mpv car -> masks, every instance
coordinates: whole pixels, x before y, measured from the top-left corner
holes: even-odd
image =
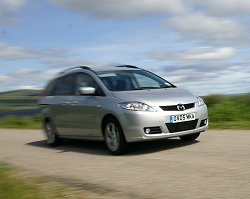
[[[200,134],[208,128],[208,116],[207,107],[202,99],[185,90],[178,88],[169,82],[158,76],[150,72],[134,66],[122,65],[123,66],[96,68],[92,68],[84,66],[71,68],[62,72],[54,79],[49,83],[45,91],[45,95],[40,101],[42,116],[42,121],[48,144],[53,146],[59,144],[61,138],[104,140],[109,151],[113,154],[121,154],[125,151],[129,142],[162,139],[174,137],[179,137],[183,140],[195,140]]]

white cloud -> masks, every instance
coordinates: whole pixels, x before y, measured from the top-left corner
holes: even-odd
[[[24,82],[31,81],[38,82],[45,81],[49,79],[54,75],[55,75],[56,71],[54,70],[43,70],[45,71],[36,70],[26,67],[28,68],[22,68],[6,74],[4,75],[9,77],[9,79],[15,79],[15,81],[16,81],[20,80]],[[33,85],[34,87],[34,84],[30,84]]]
[[[7,9],[15,10],[19,9],[24,3],[26,0],[1,0],[1,3],[6,6],[9,8]]]
[[[17,12],[26,4],[28,0],[1,0],[0,3],[0,25],[8,25],[14,21],[16,17]]]
[[[210,0],[208,1],[200,1],[200,3],[204,6],[206,11],[209,13],[219,15],[242,15],[246,14],[249,15],[250,13],[250,1],[246,0]]]
[[[179,56],[179,60],[186,62],[195,62],[206,61],[223,60],[228,59],[235,55],[236,51],[235,49],[231,47],[213,48],[204,47],[202,48],[196,48],[189,51]]]
[[[210,16],[203,13],[192,13],[194,14],[189,13],[189,14],[174,16],[169,19],[166,24],[182,35],[184,37],[190,38],[197,41],[208,41],[211,43],[229,43],[238,42],[244,40],[246,35],[246,29],[243,24],[237,21],[232,21],[234,20]]]
[[[42,63],[50,67],[61,68],[65,68],[77,66],[89,66],[98,65],[95,63],[82,58],[71,56],[73,57],[48,57],[43,59]]]
[[[41,50],[37,50],[30,48],[22,46],[17,46],[13,45],[3,44],[0,43],[0,58],[10,61],[14,61],[18,60],[27,59],[39,60],[43,63],[49,65],[59,65],[65,62],[68,63],[73,62],[74,57],[70,58],[69,57],[69,50],[65,48],[45,49]]]
[[[244,14],[249,14],[250,10],[250,3],[246,0],[213,0],[209,1],[193,0],[126,0],[128,1],[120,0],[105,0],[101,1],[97,0],[48,0],[51,2],[67,9],[97,17],[108,17],[116,19],[130,19],[132,18],[146,16],[162,14],[166,16],[166,22],[165,24],[170,31],[172,30],[180,34],[183,38],[201,42],[205,42],[210,45],[215,44],[231,45],[233,43],[238,43],[247,40],[247,25],[242,23],[239,19],[216,17],[211,14],[211,11],[222,13],[236,13],[241,14],[241,10]]]
[[[213,12],[225,14],[250,14],[250,1],[244,0],[213,0],[209,1],[193,0],[126,0],[128,1],[120,0],[105,0],[101,1],[97,0],[48,0],[51,2],[64,8],[97,17],[109,17],[117,19],[123,18],[123,19],[162,14],[166,16],[166,22],[165,24],[170,31],[172,30],[180,34],[183,38],[201,42],[205,42],[210,45],[215,44],[231,45],[233,43],[245,42],[247,38],[247,24],[243,24],[239,19],[217,17],[213,16]]]
[[[59,48],[49,49],[37,50],[30,48],[29,48],[22,46],[17,46],[13,45],[3,44],[0,43],[0,59],[6,60],[9,61],[17,61],[25,59],[28,60],[35,60],[50,68],[64,68],[73,66],[86,65],[92,65],[90,66],[98,65],[98,63],[91,61],[88,60],[81,57],[81,53],[75,53],[70,50],[66,48]],[[23,71],[22,69],[21,72]]]
[[[183,82],[183,81],[186,77],[186,75],[171,75],[164,77],[166,80],[174,84],[176,84],[182,82]]]
[[[19,46],[13,46],[4,44],[0,44],[0,58],[11,60],[23,59],[32,58],[36,58],[40,56],[40,53],[31,49]]]
[[[64,7],[71,10],[81,12],[87,13],[93,16],[119,17],[120,18],[131,18],[144,16],[153,15],[161,13],[170,14],[176,14],[185,12],[186,8],[180,0],[126,0],[128,1],[120,0],[102,0],[104,1],[96,0],[73,0],[75,1],[67,0],[49,0],[51,2]]]
[[[59,70],[35,70],[29,67],[20,67],[20,69],[19,70],[15,70],[11,72],[5,73],[0,74],[0,81],[1,85],[0,92],[3,91],[22,89],[26,88],[27,89],[42,89],[48,82],[48,80],[52,79],[54,76],[58,71]]]
[[[0,74],[0,83],[3,83],[8,80],[8,76],[6,75]]]
[[[38,89],[42,89],[36,86],[28,85],[22,85],[17,88],[19,89],[31,89],[35,90]]]
[[[243,93],[246,93],[250,91],[249,83],[248,85],[245,80],[249,79],[249,74],[243,73],[242,71],[238,71],[223,69],[225,70],[219,71],[215,70],[212,72],[208,73],[200,72],[196,72],[188,74],[185,78],[178,82],[177,86],[179,86],[188,90],[189,90],[198,95],[204,95],[220,93],[221,94]]]
[[[151,59],[158,61],[170,61],[170,62],[176,59],[176,55],[178,54],[168,51],[159,51],[157,52],[152,52],[148,54],[150,60]]]
[[[174,63],[174,65],[183,66],[193,64],[191,65],[196,64],[202,62],[211,61],[215,61],[226,60],[232,58],[236,53],[236,49],[229,47],[214,48],[212,47],[197,47],[190,50],[188,50],[184,52],[178,52],[172,53],[174,52],[154,52],[149,54],[149,58],[155,60],[155,61],[166,62]]]

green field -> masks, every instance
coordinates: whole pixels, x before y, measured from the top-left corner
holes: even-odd
[[[209,128],[235,129],[250,129],[250,93],[246,94],[238,95],[212,95],[202,97],[208,106],[209,116]],[[37,101],[39,99],[38,94],[42,91],[23,90],[19,91],[14,91],[10,92],[0,93],[0,110],[10,110],[27,109],[38,108]],[[5,128],[40,128],[40,116],[20,117],[8,116],[0,119],[0,127]]]
[[[204,97],[204,99],[207,105],[208,105],[209,117],[210,124],[209,125],[210,128],[214,128],[235,129],[250,129],[250,93],[248,94],[231,96],[217,95],[213,95]]]
[[[39,98],[39,94],[42,92],[38,90],[16,90],[18,91],[14,91],[4,92],[0,93],[0,110],[12,110],[31,109],[38,108],[38,107],[37,103]]]

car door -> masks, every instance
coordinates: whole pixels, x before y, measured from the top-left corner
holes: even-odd
[[[52,117],[57,129],[59,135],[68,135],[70,130],[69,130],[71,126],[71,116],[70,111],[71,105],[70,98],[74,95],[74,91],[75,79],[74,75],[67,75],[62,77],[61,77],[57,80],[54,92],[53,94],[55,99],[53,104],[51,110]]]
[[[89,75],[85,73],[77,73],[75,79],[76,77],[75,86],[75,95],[70,97],[69,101],[71,105],[69,112],[71,120],[70,128],[71,132],[70,135],[78,137],[84,137],[97,138],[102,136],[100,129],[101,123],[101,117],[102,113],[101,104],[101,100],[105,97],[99,86],[93,78]],[[93,87],[97,90],[95,95],[81,95],[79,91],[80,87]]]

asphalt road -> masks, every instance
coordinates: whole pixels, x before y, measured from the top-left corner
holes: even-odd
[[[46,146],[42,132],[39,130],[20,130],[0,129],[0,161],[28,171],[28,172],[69,181],[81,188],[91,190],[107,197],[122,198],[176,198],[189,198],[193,199],[200,198],[226,198],[241,199],[250,198],[250,131],[236,130],[209,130],[200,136],[197,141],[185,143],[177,139],[171,139],[153,142],[132,144],[128,154],[121,156],[112,156],[107,152],[103,143],[99,142],[77,141],[69,140],[64,142],[63,146],[52,148]]]

